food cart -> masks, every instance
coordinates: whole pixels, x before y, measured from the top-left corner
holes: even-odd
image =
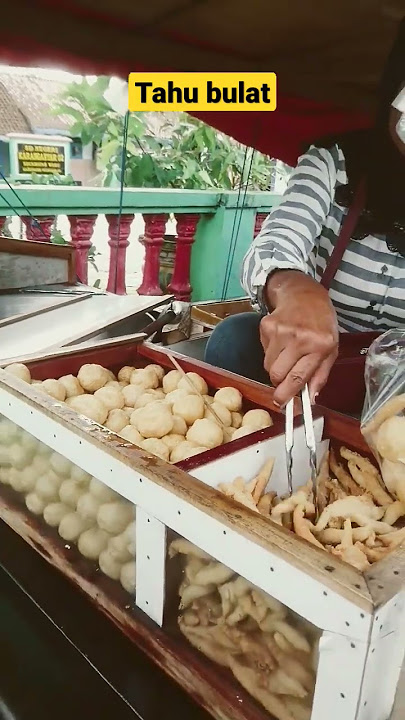
[[[344,529],[330,523],[325,542],[308,540],[306,517],[282,518],[277,511],[288,486],[284,455],[284,419],[272,402],[272,390],[197,361],[132,339],[17,358],[29,372],[24,379],[0,372],[0,514],[4,536],[23,539],[38,571],[35,583],[54,588],[38,558],[59,571],[57,582],[69,579],[67,595],[78,610],[78,622],[103,615],[108,622],[94,631],[111,635],[112,644],[126,637],[205,711],[218,720],[261,720],[270,716],[286,720],[388,720],[392,710],[403,658],[405,637],[404,552],[400,544],[360,569],[331,551],[330,537]],[[329,21],[334,9],[324,2],[319,19],[306,11],[304,34],[302,12],[296,2],[295,45],[302,35],[310,38],[294,67],[282,57],[265,58],[283,76],[290,95],[280,97],[280,113],[251,124],[232,112],[209,118],[217,126],[260,149],[277,155],[293,164],[301,142],[323,133],[368,125],[374,97],[364,83],[367,61],[380,68],[402,11],[401,2],[356,8],[346,3],[347,16],[337,29]],[[263,18],[279,12],[281,25],[285,14],[272,4],[249,9],[256,25],[238,35],[231,29],[248,21],[229,23],[229,4],[222,6],[228,54],[213,37],[207,44],[207,16],[197,14],[195,43],[183,37],[180,19],[165,7],[164,32],[150,33],[159,16],[153,3],[141,18],[134,9],[132,23],[122,22],[127,11],[119,5],[113,22],[89,2],[63,9],[64,37],[58,37],[58,53],[53,49],[45,12],[24,4],[27,26],[35,29],[35,40],[24,37],[25,52],[37,58],[43,52],[69,60],[75,55],[79,65],[126,74],[133,67],[133,38],[137,36],[137,53],[153,66],[171,61],[180,69],[256,69],[263,64],[263,42],[268,43],[268,28]],[[222,442],[200,439],[199,453],[172,455],[176,446],[158,458],[144,439],[162,441],[162,429],[139,431],[139,414],[134,417],[132,433],[104,417],[90,418],[80,397],[101,391],[109,383],[122,393],[147,366],[161,369],[150,387],[158,401],[178,388],[164,392],[164,379],[178,367],[198,380],[204,400],[196,418],[209,420],[212,399],[221,389],[232,388],[240,399],[230,424],[221,416]],[[354,452],[373,476],[373,460],[356,421],[318,407],[313,420],[319,465],[329,447],[346,475]],[[293,472],[294,494],[307,483],[309,460],[302,424],[297,409]],[[1,51],[24,62],[17,2],[6,13],[8,33]],[[183,396],[171,405],[186,424],[182,442],[194,424]],[[133,415],[144,408],[134,397],[110,410]],[[118,677],[106,669],[102,651],[96,661],[117,691],[127,697]],[[257,50],[248,59],[236,51],[248,31]],[[74,381],[87,366],[98,366],[97,379],[83,379],[84,394]],[[244,433],[247,415],[255,410],[268,420]],[[338,43],[343,65],[336,56],[332,75],[323,61]],[[312,87],[304,100],[294,97],[303,80]],[[312,44],[320,50],[313,62],[301,62]],[[362,43],[350,30],[366,19]],[[42,593],[41,606],[50,609],[50,590]],[[34,588],[35,582],[20,571],[25,586]],[[98,652],[88,646],[87,653],[94,663]],[[343,110],[335,108],[336,96],[342,96]],[[161,404],[159,422],[169,417]],[[86,651],[76,629],[76,646]],[[266,29],[261,43],[257,41],[260,28]],[[324,32],[323,51],[316,40]],[[122,674],[128,666],[124,659],[119,667]],[[53,22],[63,10],[55,7]],[[141,445],[130,439],[142,435]],[[72,622],[66,633],[74,637]],[[10,562],[3,550],[2,563]]]

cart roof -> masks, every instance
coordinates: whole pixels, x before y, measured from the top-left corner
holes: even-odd
[[[82,72],[127,76],[130,71],[143,70],[226,71],[275,71],[278,75],[278,110],[274,113],[211,112],[199,115],[207,122],[257,149],[293,164],[303,145],[321,135],[369,126],[374,112],[379,76],[400,20],[405,13],[405,0],[289,0],[283,3],[267,0],[149,0],[145,3],[129,0],[15,0],[2,9],[0,58],[14,64],[62,63]]]

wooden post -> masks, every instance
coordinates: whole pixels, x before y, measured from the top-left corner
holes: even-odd
[[[158,296],[163,294],[159,284],[160,256],[160,252],[163,244],[166,225],[168,217],[166,214],[154,214],[148,215],[144,214],[145,226],[145,231],[143,241],[145,248],[145,256],[142,282],[138,290],[139,295]]]
[[[126,295],[125,275],[126,269],[126,250],[129,244],[129,237],[132,223],[134,218],[134,214],[124,214],[120,219],[118,215],[106,215],[108,226],[110,252],[109,273],[107,291],[120,295]]]
[[[172,293],[177,299],[187,301],[191,300],[190,268],[192,244],[194,243],[196,230],[200,215],[198,214],[176,214],[177,226],[177,238],[175,262],[173,276],[168,288],[168,292]]]
[[[50,242],[52,226],[55,220],[53,216],[37,218],[33,218],[30,216],[22,216],[22,220],[26,228],[26,239],[29,241]]]
[[[70,216],[69,219],[71,230],[71,241],[75,251],[76,275],[83,284],[88,284],[88,252],[91,246],[91,240],[97,215],[87,215],[85,216]]]
[[[257,212],[256,215],[255,219],[254,232],[254,237],[255,237],[260,233],[263,223],[266,218],[268,214],[268,213]]]

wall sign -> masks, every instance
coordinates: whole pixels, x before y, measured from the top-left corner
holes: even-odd
[[[51,145],[27,143],[17,143],[17,171],[19,175],[23,175],[35,173],[38,174],[51,174],[66,175],[65,162],[65,147],[62,145]]]

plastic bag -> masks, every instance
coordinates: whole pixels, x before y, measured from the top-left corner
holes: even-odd
[[[361,431],[379,464],[384,483],[392,496],[405,503],[405,328],[386,332],[373,342],[368,351],[365,368],[365,377],[366,393],[361,422]]]

